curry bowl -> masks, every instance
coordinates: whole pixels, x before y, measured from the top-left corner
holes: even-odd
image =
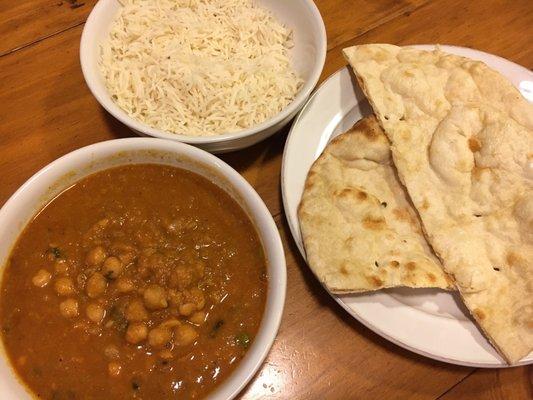
[[[52,205],[66,193],[72,193],[72,187],[91,187],[91,178],[98,176],[107,176],[108,181],[119,185],[122,178],[118,179],[110,175],[114,171],[131,171],[130,175],[134,177],[149,166],[154,170],[161,169],[163,176],[168,178],[167,182],[177,181],[176,185],[185,189],[178,189],[177,193],[184,193],[192,199],[193,194],[185,187],[186,177],[193,177],[203,197],[210,189],[218,193],[214,198],[213,203],[217,208],[220,201],[224,209],[234,201],[236,208],[234,213],[224,218],[239,229],[249,221],[251,226],[255,233],[246,233],[251,244],[253,240],[252,236],[257,235],[259,246],[254,250],[264,262],[266,274],[260,278],[265,283],[263,309],[262,314],[256,312],[257,322],[257,329],[253,335],[236,334],[229,330],[233,320],[210,319],[209,315],[218,309],[214,306],[205,306],[205,311],[195,311],[194,315],[201,314],[203,319],[199,323],[194,322],[190,312],[186,312],[183,302],[176,307],[179,318],[169,319],[175,321],[172,329],[178,329],[186,325],[190,331],[192,327],[198,331],[195,337],[200,337],[179,354],[180,363],[195,352],[196,346],[213,341],[217,330],[227,333],[219,341],[228,347],[228,357],[236,351],[239,355],[231,358],[232,369],[219,381],[214,380],[221,368],[213,368],[214,374],[206,374],[201,380],[203,385],[212,378],[213,382],[213,388],[201,393],[201,397],[205,397],[216,400],[231,399],[246,385],[257,371],[267,354],[276,336],[283,311],[286,287],[286,267],[282,243],[278,231],[270,213],[265,205],[253,188],[236,171],[219,159],[209,153],[186,144],[153,138],[130,138],[107,141],[88,146],[72,152],[51,163],[38,172],[19,188],[0,210],[0,259],[2,286],[2,293],[20,293],[22,297],[32,297],[34,292],[41,297],[40,290],[46,290],[54,288],[59,296],[65,294],[61,283],[68,282],[69,278],[54,277],[54,285],[46,286],[50,278],[50,273],[44,274],[44,278],[49,278],[43,281],[42,269],[29,281],[28,286],[23,285],[24,289],[13,292],[7,290],[9,280],[23,274],[24,268],[18,268],[13,256],[23,244],[19,244],[19,238],[31,232],[30,226],[59,208]],[[79,273],[76,279],[72,279],[78,286],[70,291],[70,298],[59,303],[59,309],[65,318],[70,315],[62,313],[68,310],[65,305],[68,301],[76,301],[76,305],[74,317],[82,319],[85,324],[83,328],[99,332],[88,343],[92,340],[104,340],[106,329],[119,329],[118,320],[113,319],[113,313],[116,313],[117,307],[106,308],[109,300],[89,292],[89,282],[85,280],[82,286]],[[32,369],[27,364],[32,362],[31,355],[28,360],[24,357],[16,358],[17,364],[14,369],[13,349],[10,349],[10,340],[3,336],[1,348],[4,356],[0,358],[0,398],[30,399],[34,390],[30,391],[26,386],[34,387],[27,382],[40,378],[27,378],[24,371],[29,370],[28,374],[35,373],[52,367],[51,361]],[[146,303],[147,310],[151,312],[148,316],[137,320],[128,318],[128,309],[127,307],[125,324],[122,328],[128,343],[124,342],[124,351],[129,354],[142,347],[142,343],[128,340],[129,329],[135,324],[147,326],[150,330],[146,342],[151,346],[156,346],[152,340],[151,334],[169,321],[168,317],[164,323],[154,322],[150,318],[159,318],[165,307],[171,308],[173,303],[169,294],[175,289],[166,289],[165,305],[158,308],[150,306]],[[52,273],[59,273],[56,267],[65,268],[65,264],[72,268],[78,268],[76,262],[67,259],[76,252],[76,248],[85,246],[78,243],[76,247],[69,248],[62,254],[62,250],[54,245],[44,252],[38,251],[38,258],[46,270],[51,269]],[[114,258],[116,262],[122,260],[126,270],[132,265],[138,265],[140,261],[128,264],[119,256],[106,258],[104,263],[98,268],[97,260],[93,262],[98,255],[93,251],[104,245],[104,251],[110,251],[105,246],[108,237],[125,237],[119,230],[127,228],[121,228],[107,236],[99,236],[91,231],[96,236],[88,236],[84,233],[84,240],[93,240],[93,237],[101,237],[94,243],[99,244],[87,254],[84,262],[89,265],[92,272],[89,281],[96,275],[101,275],[98,270],[103,272],[108,259]],[[174,336],[174,343],[170,340],[164,343],[164,347],[152,347],[146,353],[150,360],[154,359],[153,369],[160,365],[165,367],[165,373],[171,374],[180,374],[178,370],[169,369],[173,362],[171,351],[179,352],[177,338]],[[187,297],[193,290],[204,291],[207,300],[203,300],[203,304],[209,304],[210,299],[215,297],[215,290],[209,291],[211,287],[216,287],[216,273],[205,272],[209,279],[198,278],[188,283],[192,289],[186,289],[179,295]],[[80,213],[79,218],[72,218],[71,214],[65,219],[74,224],[91,217],[91,204],[99,201],[99,190],[92,190],[99,185],[95,185],[90,193],[86,193],[78,200],[87,205],[85,213]],[[120,363],[126,357],[120,358],[118,350],[122,352],[123,348],[115,345],[106,347],[104,354],[118,361],[109,363],[109,382],[114,382],[112,372],[118,375],[123,367]],[[85,310],[88,321],[85,320],[82,312],[78,313],[78,299],[82,305],[86,301],[91,302],[92,310],[100,304],[104,309],[98,322],[100,324],[97,330],[91,324],[91,317],[89,304]],[[60,336],[57,336],[57,343],[53,343],[49,350],[53,352],[57,351],[56,358],[61,362],[66,362],[59,353],[68,347]],[[149,296],[146,286],[131,289],[125,297],[139,296],[146,302]],[[116,276],[106,273],[104,284],[108,294],[119,282]],[[130,390],[136,391],[145,389],[129,376],[123,377],[129,370],[124,369],[121,379],[132,384]],[[66,330],[65,336],[79,328],[79,323],[61,322],[60,328]],[[155,375],[150,375],[152,370],[141,371],[138,378],[139,382],[146,382],[148,386]],[[206,261],[199,276],[204,277],[203,268],[214,268],[207,257],[202,255],[200,245],[196,245],[196,249],[201,257]],[[139,193],[148,189],[155,181],[147,175],[141,186],[137,189]],[[231,243],[231,232],[223,232],[227,237],[226,241],[222,240],[212,253],[226,251],[220,243]],[[159,201],[169,186],[161,186],[160,191],[150,194],[153,201]],[[227,262],[242,270],[244,267],[231,257],[234,251],[233,247],[228,252]],[[198,236],[188,236],[187,228],[183,228],[179,237],[190,238],[192,244]],[[56,303],[66,298],[52,299],[50,294],[41,296],[47,302]],[[7,314],[6,305],[13,299],[8,299],[2,306],[2,320]],[[3,335],[8,335],[8,331],[13,327],[6,323],[2,325]],[[167,252],[177,247],[176,243],[163,245]],[[154,271],[148,273],[149,280],[161,278]],[[209,352],[206,347],[199,350],[200,357],[206,357]],[[198,219],[203,227],[208,225],[207,217],[203,216]],[[57,386],[57,382],[47,382],[55,391],[61,395]],[[187,208],[176,206],[177,213],[185,215]],[[174,235],[175,227],[171,224],[167,231],[168,235]],[[111,191],[102,189],[102,197],[111,196]],[[107,222],[99,220],[95,226],[103,228]],[[36,328],[37,336],[39,329],[44,336],[47,326]],[[175,390],[181,390],[181,381],[176,380]],[[234,314],[245,313],[232,305]],[[229,292],[233,297],[233,292],[229,289],[220,302],[221,305]],[[123,220],[116,227],[125,227],[128,222]],[[108,348],[115,349],[116,355],[108,354]],[[93,346],[89,351],[95,353],[101,350]],[[250,289],[257,298],[259,289]],[[243,222],[239,222],[240,213],[237,209],[242,210]],[[48,258],[54,267],[46,267]],[[32,244],[30,248],[39,248],[39,244]],[[152,257],[155,251],[153,248],[150,253],[145,253]],[[106,388],[109,383],[103,382],[101,387]],[[212,237],[216,237],[216,232],[209,231]],[[226,273],[225,279],[230,280],[230,273]],[[144,253],[136,253],[140,257],[144,257]],[[95,386],[99,384],[93,376],[94,382]],[[173,171],[182,171],[175,176]],[[153,258],[148,258],[149,262],[154,263]],[[128,307],[132,304],[132,300],[128,300]],[[126,210],[132,214],[138,211]],[[144,280],[143,276],[139,275],[139,280]],[[194,310],[202,310],[203,305]],[[158,215],[159,209],[152,212]],[[243,343],[245,350],[239,348]],[[79,292],[79,299],[74,296]],[[204,337],[202,332],[209,332]],[[109,393],[107,398],[114,398]],[[203,188],[207,188],[206,192],[202,192]],[[198,380],[196,376],[189,378]],[[150,288],[158,285],[153,283]],[[150,215],[153,210],[147,210]],[[114,369],[110,364],[116,364]],[[242,325],[246,322],[243,317]],[[223,198],[227,196],[227,203]],[[145,321],[135,323],[131,321]],[[164,358],[163,353],[169,357]],[[231,286],[219,286],[225,288]],[[140,270],[134,269],[135,273]],[[177,334],[175,330],[173,336]],[[118,334],[114,331],[113,335]],[[168,237],[164,235],[159,237]],[[22,381],[19,376],[23,377]]]
[[[283,24],[294,32],[294,46],[290,49],[289,56],[293,68],[304,81],[292,101],[279,112],[263,122],[239,131],[210,136],[193,136],[170,132],[150,126],[132,117],[114,102],[105,84],[103,76],[99,69],[100,45],[109,33],[116,14],[122,5],[118,0],[100,0],[95,6],[87,20],[83,32],[80,45],[80,59],[83,75],[90,90],[102,107],[114,117],[140,135],[168,139],[191,144],[213,153],[221,153],[241,149],[252,145],[272,135],[288,123],[302,107],[318,81],[325,62],[327,38],[324,23],[318,9],[312,0],[262,0],[255,2],[270,12]]]

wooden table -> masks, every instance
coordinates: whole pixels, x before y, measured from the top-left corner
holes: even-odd
[[[251,148],[221,157],[248,179],[263,198],[275,219],[284,241],[288,264],[288,288],[285,312],[279,334],[264,365],[242,394],[242,398],[295,399],[533,399],[533,367],[489,370],[453,366],[427,359],[393,345],[356,322],[333,301],[311,274],[295,247],[286,224],[280,197],[280,165],[287,129],[277,135]],[[78,58],[79,42],[84,22],[96,0],[0,0],[0,161],[0,206],[33,173],[58,157],[82,146],[105,140],[134,135],[131,131],[106,113],[91,95],[83,80]],[[529,68],[533,68],[533,2],[529,0],[395,0],[316,0],[326,24],[328,39],[328,53],[322,80],[344,65],[341,48],[358,43],[383,42],[398,44],[441,43],[472,47],[502,56]]]

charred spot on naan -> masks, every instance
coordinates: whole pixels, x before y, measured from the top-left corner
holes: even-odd
[[[482,309],[478,308],[477,308],[473,310],[474,317],[478,320],[482,320],[485,319],[486,315],[484,311]]]
[[[511,267],[519,267],[524,269],[528,269],[528,260],[524,257],[517,253],[513,251],[508,251],[506,255],[506,260],[507,264]]]
[[[456,288],[456,284],[454,279],[453,276],[445,273],[444,276],[445,279],[447,283],[449,288]]]
[[[473,136],[468,139],[468,145],[470,150],[474,153],[479,151],[482,147],[482,145],[480,141],[477,137]]]
[[[368,282],[371,286],[375,288],[379,288],[383,286],[383,281],[378,277],[374,275],[368,275],[370,276],[366,276],[366,278]]]
[[[312,170],[310,170],[308,174],[308,178],[309,180],[313,180],[317,178],[318,173]]]
[[[412,271],[408,271],[404,270],[402,272],[402,281],[406,284],[410,285],[415,286],[418,280],[418,277],[416,273]]]
[[[340,198],[351,197],[353,193],[354,195],[354,190],[351,188],[344,188],[340,190],[335,192],[334,195],[335,196]]]
[[[367,193],[363,191],[359,190],[360,191],[357,191],[356,197],[360,200],[362,201],[367,199],[368,197]]]
[[[381,137],[385,137],[374,116],[368,118],[364,118],[360,120],[352,127],[351,131],[356,131],[360,133],[371,142],[377,140]]]
[[[369,196],[368,195],[365,191],[357,188],[353,188],[349,187],[345,188],[339,192],[338,191],[338,196],[342,198],[343,197],[352,197],[357,200],[362,201],[363,201],[367,200]]]
[[[398,261],[394,260],[391,260],[393,261],[389,261],[391,262],[389,263],[391,267],[395,268],[399,268],[400,264]]]
[[[364,191],[360,189],[351,187],[347,187],[340,190],[335,191],[334,193],[334,197],[336,197],[340,199],[346,199],[351,198],[356,200],[357,201],[364,201],[368,199],[368,194]]]
[[[346,265],[347,264],[343,263],[340,268],[339,271],[342,275],[346,276],[349,275],[349,272],[347,268],[346,269]]]
[[[436,277],[433,273],[429,272],[427,274],[428,279],[431,283],[435,283],[436,281]]]
[[[482,176],[486,173],[490,173],[490,168],[486,167],[480,167],[476,165],[475,164],[471,171],[472,178],[476,180],[480,180]]]
[[[394,216],[397,220],[403,221],[409,224],[419,233],[420,229],[418,222],[415,218],[409,211],[408,209],[404,208],[395,208],[392,212]]]
[[[520,256],[513,252],[508,252],[506,256],[506,260],[508,264],[510,266],[518,264],[520,261]]]
[[[392,212],[395,218],[402,221],[408,221],[410,220],[410,216],[407,210],[398,208],[396,208],[392,210]]]
[[[405,266],[406,268],[407,269],[411,271],[413,271],[417,268],[417,264],[415,262],[411,261],[407,263],[406,264]]]
[[[424,198],[420,206],[420,209],[425,210],[429,209],[430,205],[429,201],[426,199],[428,198]]]
[[[381,217],[370,216],[368,215],[363,218],[362,223],[363,227],[367,229],[374,230],[382,230],[385,228],[386,224],[385,219]]]

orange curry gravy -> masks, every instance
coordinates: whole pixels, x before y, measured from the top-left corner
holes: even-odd
[[[204,178],[187,171],[168,166],[146,164],[118,167],[100,172],[83,179],[50,202],[26,227],[13,250],[4,274],[0,300],[0,318],[3,341],[12,364],[20,377],[40,399],[190,399],[203,397],[229,375],[246,353],[258,329],[265,305],[267,287],[266,262],[259,238],[249,218],[236,202],[224,191]]]

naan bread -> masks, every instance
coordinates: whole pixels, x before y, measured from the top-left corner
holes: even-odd
[[[389,45],[365,45],[346,48],[344,52],[390,141],[393,157],[398,173],[419,213],[429,242],[442,260],[445,270],[453,276],[468,309],[496,348],[513,364],[533,350],[533,174],[533,106],[526,101],[511,83],[483,63],[437,51],[429,52]]]
[[[309,265],[319,279],[334,293],[359,292],[399,286],[448,288],[451,284],[423,237],[417,215],[407,199],[407,195],[398,180],[391,158],[388,140],[379,126],[374,116],[361,120],[349,131],[334,139],[327,147],[309,171],[299,209],[299,219]]]

